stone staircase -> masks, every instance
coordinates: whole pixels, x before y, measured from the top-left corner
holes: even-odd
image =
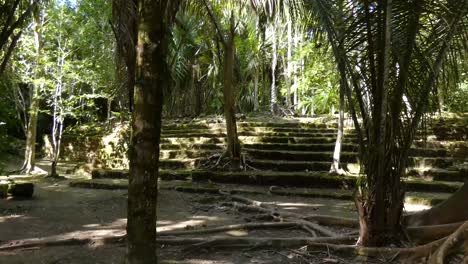
[[[245,184],[289,186],[307,188],[327,188],[351,190],[355,184],[359,170],[358,147],[356,135],[353,129],[346,129],[341,154],[342,165],[350,172],[350,176],[332,176],[327,173],[331,164],[336,134],[336,123],[332,122],[291,120],[291,119],[272,122],[244,121],[238,123],[238,132],[242,147],[242,154],[250,167],[257,169],[233,172],[207,170],[203,165],[209,158],[224,151],[226,134],[222,120],[212,121],[203,120],[187,122],[169,121],[164,124],[161,139],[160,166],[162,180],[179,180],[199,182],[211,182]],[[412,193],[407,199],[431,204],[456,191],[467,178],[467,162],[468,144],[463,140],[451,137],[450,139],[440,138],[433,138],[429,141],[417,141],[412,148],[406,182],[407,190]],[[125,179],[129,173],[94,173],[92,178],[104,178]],[[433,197],[426,192],[442,194],[432,201],[426,197]]]

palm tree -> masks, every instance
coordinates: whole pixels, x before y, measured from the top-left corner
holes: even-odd
[[[311,0],[306,2],[320,24],[321,29],[326,32],[336,60],[360,142],[360,156],[362,171],[365,175],[357,188],[356,203],[360,220],[360,235],[359,244],[365,246],[379,246],[400,241],[403,237],[401,224],[403,207],[404,190],[401,178],[404,174],[407,163],[409,150],[422,117],[427,110],[429,93],[437,87],[439,72],[453,70],[451,57],[466,51],[467,10],[467,0],[457,1],[453,0],[437,1],[414,0],[410,1],[397,0],[375,1]],[[408,98],[408,104],[403,103],[403,97]]]

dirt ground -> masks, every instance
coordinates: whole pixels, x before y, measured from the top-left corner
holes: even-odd
[[[127,192],[123,190],[103,190],[72,188],[68,186],[69,181],[77,178],[73,175],[66,175],[68,179],[59,181],[37,178],[35,182],[35,193],[33,199],[23,200],[0,200],[0,243],[15,240],[56,236],[63,238],[74,238],[87,233],[98,234],[121,234],[125,233]],[[159,194],[158,223],[158,231],[187,230],[231,224],[240,224],[252,221],[254,214],[241,213],[223,205],[224,198],[216,195],[179,192],[168,188],[174,182],[162,182]],[[328,252],[312,252],[307,256],[296,254],[290,250],[248,249],[230,248],[216,251],[195,247],[180,247],[166,246],[158,250],[161,263],[214,264],[245,264],[316,263],[365,263],[352,257],[334,255]],[[5,252],[0,251],[0,263],[68,263],[123,263],[125,256],[125,242],[106,244],[90,244],[83,246],[65,246],[34,248]],[[349,217],[355,217],[354,205],[349,201],[280,196],[263,194],[249,194],[243,196],[272,204],[282,209],[305,214],[322,214]],[[280,230],[233,231],[215,234],[226,236],[248,236],[303,237],[309,235],[301,231],[284,229]],[[227,189],[243,189],[253,191],[265,191],[265,187],[230,185],[223,185]],[[373,259],[371,263],[389,263]],[[334,230],[340,233],[347,232],[351,230]],[[61,166],[61,172],[65,171],[68,166]]]

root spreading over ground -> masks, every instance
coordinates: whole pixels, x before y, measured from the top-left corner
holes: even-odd
[[[297,255],[306,256],[308,252],[320,250],[327,252],[333,252],[379,258],[386,261],[400,261],[406,263],[424,263],[437,264],[448,263],[447,259],[455,255],[463,258],[466,263],[468,248],[468,221],[441,225],[423,226],[407,226],[406,230],[410,241],[403,247],[368,248],[356,246],[358,222],[353,219],[322,215],[304,215],[280,209],[273,205],[221,190],[218,194],[224,197],[222,207],[251,215],[248,223],[222,226],[200,229],[177,231],[165,231],[159,232],[157,241],[160,245],[169,246],[183,246],[188,250],[210,249],[251,248],[290,249]],[[6,242],[0,245],[0,251],[6,251],[30,249],[38,249],[49,246],[119,243],[125,243],[125,231],[121,229],[106,230],[72,233],[65,236],[59,236],[11,241]],[[262,229],[292,229],[303,230],[307,235],[300,237],[252,237],[246,236],[236,237],[220,235],[220,233],[237,230],[260,230]],[[339,232],[335,230],[347,230],[347,232]]]

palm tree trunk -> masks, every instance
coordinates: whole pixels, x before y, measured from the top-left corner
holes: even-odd
[[[380,82],[374,93],[375,102],[372,134],[369,140],[369,147],[368,158],[364,164],[368,188],[360,188],[356,201],[359,216],[360,228],[360,236],[357,244],[364,246],[381,246],[400,241],[402,237],[401,217],[402,217],[404,193],[400,179],[401,175],[400,171],[392,169],[392,161],[397,153],[391,152],[387,146],[392,145],[392,140],[388,137],[388,131],[389,127],[387,118],[389,86],[389,81],[391,38],[392,0],[387,0],[386,4],[382,6],[385,20],[382,25],[384,34],[381,44],[383,51],[379,56],[380,70]]]

